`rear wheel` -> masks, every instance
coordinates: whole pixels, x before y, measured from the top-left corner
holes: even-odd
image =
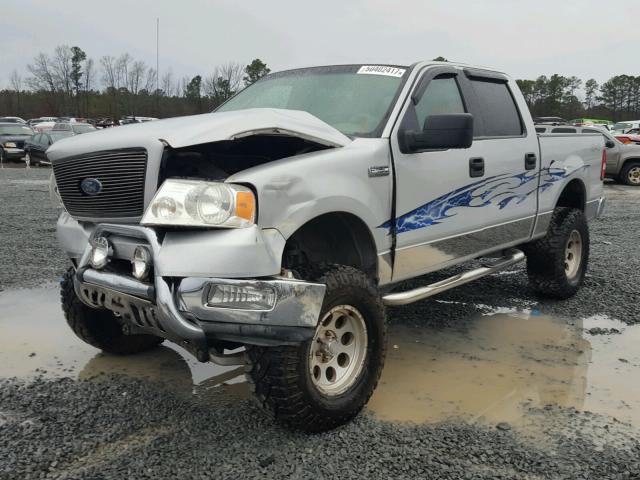
[[[351,267],[331,265],[313,279],[327,285],[319,322],[312,339],[298,346],[266,347],[248,347],[247,352],[247,377],[260,404],[272,413],[276,420],[290,427],[312,432],[329,430],[347,422],[359,413],[370,397],[376,387],[383,367],[386,349],[386,329],[384,309],[374,283],[362,272]]]
[[[626,185],[635,186],[640,186],[640,161],[633,161],[625,164],[620,174],[620,181]]]
[[[589,235],[588,226],[583,212],[577,209],[560,207],[554,210],[546,236],[528,245],[524,249],[527,256],[527,269],[530,283],[536,292],[544,296],[555,298],[564,299],[574,295],[583,283],[587,268],[589,255]]]
[[[105,309],[94,309],[87,306],[77,297],[73,285],[73,269],[65,273],[61,286],[61,299],[63,312],[69,326],[78,337],[85,342],[105,352],[120,355],[134,354],[149,350],[162,343],[163,339],[157,336],[143,334],[127,335],[123,333],[122,326],[112,312]]]

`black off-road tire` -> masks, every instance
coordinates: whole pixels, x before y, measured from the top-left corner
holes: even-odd
[[[126,335],[122,332],[122,327],[113,313],[105,309],[93,309],[82,303],[75,293],[73,285],[73,270],[68,270],[63,277],[61,284],[61,301],[64,314],[69,326],[76,335],[86,343],[108,353],[120,355],[125,355],[143,352],[151,349],[162,343],[163,339],[157,336],[144,334]]]
[[[640,161],[630,161],[625,164],[620,173],[618,180],[622,183],[626,185],[638,187],[640,184],[635,182],[630,177],[631,170],[636,171],[636,169],[640,169]]]
[[[340,305],[351,305],[361,313],[366,325],[368,338],[364,367],[354,383],[342,394],[331,396],[326,395],[313,384],[309,367],[309,353],[313,339],[298,346],[258,347],[248,347],[246,354],[246,376],[259,404],[271,413],[278,422],[290,428],[311,432],[319,432],[329,430],[344,424],[356,416],[366,404],[378,383],[386,355],[386,331],[385,310],[374,282],[362,272],[352,267],[337,265],[327,265],[319,268],[316,275],[307,278],[328,285],[320,315],[320,320],[333,308]]]
[[[589,232],[587,222],[584,214],[581,210],[563,207],[559,207],[554,210],[546,236],[525,246],[524,250],[527,257],[527,269],[530,285],[541,296],[559,299],[566,299],[576,294],[583,282],[588,267],[589,251]],[[582,244],[579,267],[576,273],[569,277],[565,269],[566,250],[570,236],[575,230],[580,234]]]

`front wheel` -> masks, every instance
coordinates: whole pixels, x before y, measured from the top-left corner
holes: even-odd
[[[64,275],[61,285],[61,301],[64,314],[68,324],[77,337],[86,343],[95,347],[105,352],[120,355],[134,354],[149,350],[162,343],[163,339],[153,335],[143,334],[125,335],[119,322],[112,312],[105,309],[93,309],[82,303],[75,293],[73,285],[74,270],[68,270]]]
[[[546,236],[525,246],[524,250],[527,257],[527,270],[530,283],[534,290],[541,295],[553,298],[564,299],[571,297],[578,291],[583,282],[587,269],[589,254],[589,231],[585,216],[582,210],[560,207],[554,210]]]
[[[361,411],[376,387],[383,367],[386,350],[386,328],[384,308],[374,283],[362,272],[352,267],[333,265],[326,268],[315,280],[327,286],[319,322],[312,339],[298,346],[264,347],[248,347],[247,352],[247,377],[260,404],[272,413],[278,421],[290,427],[311,432],[330,430],[349,421]]]

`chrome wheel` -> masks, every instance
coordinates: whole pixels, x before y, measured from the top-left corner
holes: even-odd
[[[31,158],[29,153],[26,153],[24,157],[24,160],[27,167],[30,167],[31,162]]]
[[[315,335],[311,343],[309,354],[309,371],[312,382],[321,393],[330,396],[340,395],[349,389],[356,381],[362,372],[367,353],[368,339],[365,321],[361,313],[354,307],[347,305],[339,305],[327,312],[318,325]]]
[[[640,185],[640,166],[634,166],[628,171],[627,176],[629,182],[634,185]]]
[[[582,239],[581,235],[577,230],[573,230],[570,235],[565,248],[565,259],[564,266],[566,275],[569,280],[575,277],[579,271],[582,257]]]

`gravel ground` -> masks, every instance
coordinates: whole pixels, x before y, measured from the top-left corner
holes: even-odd
[[[17,379],[0,379],[0,479],[61,478],[105,479],[109,478],[456,478],[640,478],[640,431],[608,417],[553,406],[529,411],[530,428],[523,432],[505,424],[482,426],[452,421],[428,426],[383,422],[366,413],[348,425],[329,433],[311,436],[286,431],[273,424],[247,400],[235,401],[219,392],[203,397],[181,394],[149,381],[116,376],[98,381],[42,378],[29,382]],[[463,328],[476,312],[493,312],[505,308],[531,309],[572,320],[600,313],[633,325],[640,321],[633,299],[640,294],[636,228],[640,215],[640,192],[617,186],[606,187],[611,202],[605,219],[593,223],[591,266],[585,287],[576,298],[561,303],[537,300],[528,287],[522,267],[490,277],[439,296],[439,302],[425,302],[389,311],[391,324],[427,324],[441,328]],[[2,234],[0,289],[32,286],[55,280],[68,265],[55,242],[55,209],[49,205],[47,180],[51,170],[0,170],[0,226]]]
[[[194,398],[182,398],[150,383],[114,378],[109,382],[37,381],[28,385],[9,381],[1,385],[0,398],[0,479],[29,478],[101,479],[110,478],[342,478],[435,478],[439,479],[486,478],[637,478],[640,471],[640,445],[637,433],[624,426],[593,415],[551,408],[543,413],[531,412],[538,420],[537,427],[544,436],[524,436],[503,425],[493,428],[447,423],[423,426],[401,425],[377,421],[368,415],[362,415],[352,423],[335,431],[315,436],[288,432],[271,423],[248,400],[229,404],[222,398],[199,402]]]
[[[49,195],[49,177],[52,169],[46,168],[5,168],[0,171],[0,230],[1,234],[0,249],[0,263],[3,267],[0,271],[0,290],[10,288],[36,286],[49,281],[56,280],[69,265],[55,238],[55,220],[58,215],[58,209],[52,205]]]

